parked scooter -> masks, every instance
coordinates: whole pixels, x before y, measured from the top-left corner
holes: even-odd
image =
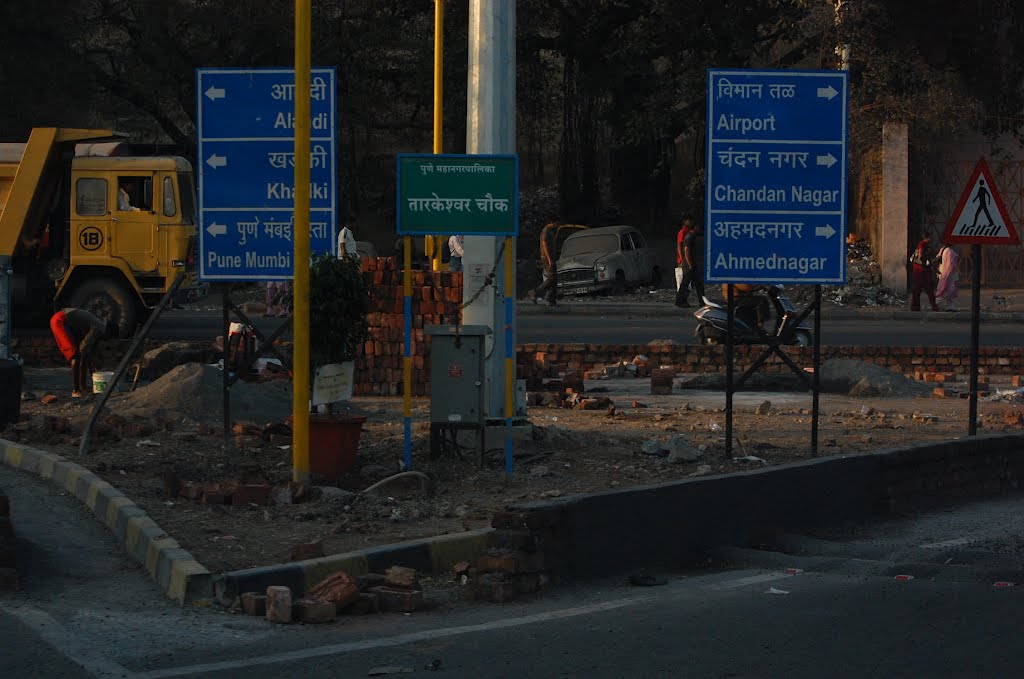
[[[784,294],[782,285],[762,286],[752,294],[734,298],[735,310],[733,328],[733,342],[739,344],[766,344],[766,334],[770,337],[778,337],[793,330],[786,344],[809,346],[813,339],[812,328],[805,320],[794,328],[798,315],[794,305]],[[727,342],[728,311],[725,303],[720,304],[709,300],[705,295],[703,299],[704,305],[694,313],[698,323],[695,332],[700,344],[718,344]],[[761,325],[757,318],[759,306],[769,305],[774,319],[773,327],[767,327],[767,317]],[[763,333],[758,331],[761,326]]]

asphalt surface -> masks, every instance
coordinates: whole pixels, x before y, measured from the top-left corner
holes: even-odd
[[[212,609],[178,608],[164,599],[141,570],[119,552],[107,533],[71,498],[34,477],[0,468],[0,483],[12,498],[25,590],[0,594],[0,666],[9,677],[280,677],[358,677],[377,671],[407,670],[413,676],[494,677],[821,677],[1022,676],[1024,652],[1019,645],[1020,588],[995,586],[996,582],[1024,579],[1021,555],[1024,531],[1024,496],[1018,495],[816,535],[785,536],[759,550],[724,548],[714,553],[702,571],[666,572],[666,585],[652,588],[630,587],[624,577],[565,584],[532,599],[501,605],[450,602],[410,615],[347,616],[328,626],[281,626]]]

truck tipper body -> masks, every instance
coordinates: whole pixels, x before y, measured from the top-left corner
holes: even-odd
[[[148,310],[162,298],[180,272],[187,274],[179,293],[187,298],[201,291],[196,266],[198,244],[194,177],[191,163],[178,156],[109,156],[121,135],[108,130],[35,128],[27,143],[0,143],[0,279],[6,274],[6,285],[0,280],[0,308],[6,295],[13,304],[13,314],[42,314],[63,307],[80,307],[116,324],[123,338],[131,335]],[[0,353],[6,341],[0,327]]]

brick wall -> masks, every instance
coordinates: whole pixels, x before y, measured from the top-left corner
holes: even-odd
[[[363,355],[356,360],[356,381],[353,392],[357,395],[401,395],[403,386],[404,290],[403,275],[394,258],[363,258],[364,275],[375,291],[375,311],[367,318],[373,340],[365,342]],[[412,322],[411,343],[413,395],[423,396],[428,393],[429,371],[429,337],[424,334],[423,327],[459,321],[464,277],[461,272],[433,272],[417,270],[412,272],[411,310]]]
[[[682,373],[725,372],[725,348],[721,346],[673,345],[528,344],[518,346],[519,377],[553,377],[568,371],[584,371],[602,368],[607,365],[639,355],[646,356],[650,367],[671,366]],[[822,360],[841,358],[861,360],[879,365],[901,374],[912,374],[916,372],[944,372],[967,375],[970,364],[970,349],[961,347],[881,347],[832,346],[821,348]],[[980,348],[980,367],[985,374],[1014,375],[1024,373],[1024,348]],[[764,349],[756,346],[736,346],[734,352],[736,369],[743,370],[750,366]],[[813,356],[813,347],[788,347],[786,352],[799,366],[810,366]],[[764,364],[762,371],[789,372],[783,361],[773,354]]]

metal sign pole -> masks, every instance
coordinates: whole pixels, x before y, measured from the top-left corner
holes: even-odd
[[[726,422],[725,433],[726,437],[725,448],[725,455],[727,459],[731,459],[732,455],[733,414],[734,372],[734,340],[734,322],[735,318],[734,299],[734,286],[729,284],[727,295],[727,330],[726,353]]]
[[[813,347],[812,404],[812,423],[811,446],[812,456],[816,456],[818,451],[819,408],[820,394],[820,369],[821,365],[820,348],[821,313],[821,284],[815,284],[814,343]]]
[[[979,353],[980,329],[980,292],[982,267],[981,248],[980,244],[974,244],[971,249],[974,262],[971,317],[971,339],[969,389],[969,435],[974,437],[977,433]]]

